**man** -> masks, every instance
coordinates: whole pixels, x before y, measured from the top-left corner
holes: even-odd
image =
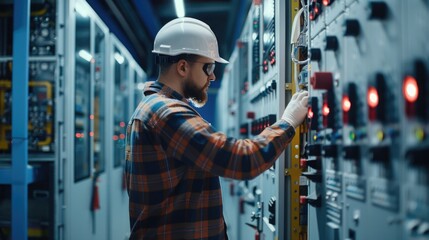
[[[158,81],[147,83],[143,91],[143,98],[132,117],[127,128],[126,149],[126,165],[125,169],[128,193],[130,198],[129,207],[131,234],[131,239],[227,239],[226,230],[222,213],[222,199],[219,180],[219,176],[237,179],[252,179],[271,167],[295,134],[295,128],[306,118],[308,94],[304,92],[294,94],[281,119],[254,138],[241,140],[229,138],[220,132],[216,132],[188,103],[192,102],[197,106],[203,106],[207,100],[207,90],[211,81],[215,80],[214,70],[215,62],[228,63],[219,56],[216,37],[207,24],[192,18],[178,18],[166,24],[158,33],[154,42],[154,52],[157,56],[160,72]]]

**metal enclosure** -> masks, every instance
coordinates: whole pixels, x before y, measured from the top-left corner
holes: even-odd
[[[429,2],[425,0],[402,1],[398,0],[305,0],[299,1],[254,1],[226,74],[218,104],[229,111],[221,115],[223,131],[241,138],[252,137],[278,118],[292,93],[299,89],[307,89],[310,93],[308,119],[298,130],[294,140],[274,167],[251,181],[243,182],[224,179],[225,213],[231,235],[240,239],[371,239],[429,239],[429,233],[428,129],[429,103],[429,48],[427,43],[429,29],[426,25],[429,17]],[[300,229],[294,223],[298,218]],[[277,24],[270,25],[270,18]],[[271,6],[275,9],[271,18]],[[300,211],[297,217],[294,210]]]
[[[126,123],[141,95],[137,87],[145,81],[146,76],[129,52],[111,32],[86,1],[80,0],[62,1],[46,0],[31,2],[29,55],[28,140],[28,154],[29,164],[34,170],[34,182],[28,185],[28,227],[20,225],[20,231],[28,230],[28,238],[35,239],[124,239],[129,237],[128,198],[123,184],[124,143]],[[12,104],[11,90],[16,87],[12,83],[12,47],[16,41],[12,39],[13,29],[13,3],[7,1],[0,3],[1,36],[0,41],[0,120],[0,158],[2,167],[11,165],[11,130],[14,124],[11,120]],[[11,186],[4,183],[1,187],[0,206],[0,228],[2,237],[9,238],[11,233],[11,219],[16,212],[11,211],[12,197]]]
[[[296,90],[293,78],[291,63],[288,57],[291,22],[298,9],[298,2],[266,0],[264,1],[254,1],[250,9],[239,39],[225,72],[218,98],[218,109],[223,113],[219,117],[220,128],[228,135],[238,138],[251,138],[257,135],[266,127],[274,123],[282,114],[286,104]],[[300,182],[299,156],[300,148],[298,136],[286,151],[277,161],[273,167],[254,179],[246,181],[223,179],[224,213],[230,239],[298,239],[306,236],[306,223],[301,219],[306,217],[301,213],[306,209],[306,205],[299,204],[299,196],[301,185],[306,183]]]

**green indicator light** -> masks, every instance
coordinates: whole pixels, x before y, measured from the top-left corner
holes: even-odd
[[[356,134],[354,132],[350,132],[349,135],[350,140],[354,141],[356,138]]]

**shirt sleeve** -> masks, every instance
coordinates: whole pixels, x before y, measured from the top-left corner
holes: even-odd
[[[280,120],[265,129],[258,135],[251,139],[239,139],[228,137],[224,134],[220,132],[216,132],[211,126],[190,107],[179,104],[173,104],[168,107],[167,110],[160,114],[156,126],[159,132],[159,136],[165,148],[167,155],[190,164],[196,165],[203,170],[219,176],[235,179],[252,179],[271,167],[279,156],[285,149],[295,134],[294,128],[285,121]]]

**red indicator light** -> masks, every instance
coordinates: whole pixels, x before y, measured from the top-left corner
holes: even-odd
[[[314,11],[317,15],[319,13],[319,9],[316,5],[316,7],[314,7]]]
[[[309,107],[308,112],[308,118],[313,118],[314,114],[311,107],[310,109]]]
[[[324,116],[328,116],[330,112],[330,110],[326,102],[323,106],[323,110],[322,111]]]
[[[371,86],[368,90],[367,101],[368,101],[368,105],[372,108],[374,108],[378,106],[379,100],[378,92],[376,88],[372,87]]]
[[[119,126],[120,124],[120,127],[125,127],[125,122],[120,122]]]
[[[350,100],[348,96],[343,96],[342,103],[342,107],[344,112],[348,112],[351,108],[351,104]]]
[[[303,205],[307,203],[307,197],[305,196],[300,196],[300,204]]]
[[[315,18],[315,14],[312,12],[310,12],[309,16],[310,20],[314,20]]]
[[[406,76],[403,83],[403,93],[405,98],[408,102],[413,103],[417,100],[419,92],[419,91],[416,79],[415,78],[410,76]]]
[[[329,0],[323,0],[323,5],[326,6],[330,5],[331,1]]]
[[[120,138],[116,135],[115,135],[111,138],[115,141],[116,141]]]
[[[301,168],[305,168],[307,165],[307,159],[300,159],[300,166]]]

